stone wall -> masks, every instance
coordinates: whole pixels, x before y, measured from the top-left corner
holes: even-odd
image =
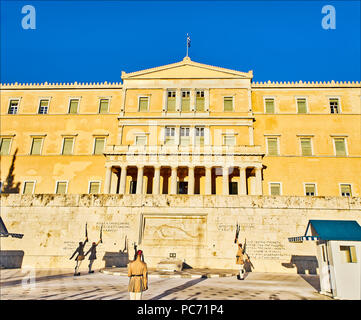
[[[191,267],[226,268],[236,268],[235,261],[236,246],[234,240],[236,223],[240,223],[240,240],[243,244],[246,238],[246,249],[251,258],[253,272],[267,272],[316,273],[318,267],[316,257],[316,246],[314,242],[298,244],[288,242],[288,237],[303,235],[309,219],[354,220],[361,224],[361,198],[335,197],[235,196],[139,195],[61,195],[45,194],[33,195],[1,194],[1,216],[9,232],[25,234],[22,239],[9,238],[1,238],[1,251],[19,250],[24,252],[22,266],[42,268],[73,268],[76,262],[69,259],[79,242],[84,240],[86,222],[88,227],[89,242],[85,249],[90,248],[91,242],[99,240],[100,229],[103,225],[103,243],[98,246],[97,260],[94,264],[94,269],[106,266],[125,266],[128,260],[134,257],[134,243],[144,251],[145,260],[150,267],[155,267],[159,261],[173,254]],[[87,270],[87,260],[82,265],[81,270]]]

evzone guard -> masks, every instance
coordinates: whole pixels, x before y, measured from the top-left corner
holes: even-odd
[[[88,273],[95,273],[93,272],[95,271],[91,270],[95,259],[96,260],[97,259],[96,254],[96,248],[100,242],[101,244],[102,242],[102,226],[101,228],[100,235],[100,239],[97,243],[93,242],[92,245],[85,255],[86,256],[90,253],[89,259],[89,263],[88,267],[89,269]]]
[[[236,233],[234,243],[237,244],[236,263],[238,266],[239,264],[239,275],[236,277],[240,280],[244,280],[245,268],[245,262],[249,262],[250,264],[250,259],[248,255],[245,251],[245,245],[242,249],[242,245],[243,244],[239,243],[238,239],[240,228],[237,222],[236,229]],[[246,238],[245,240],[245,244],[246,244]]]
[[[85,258],[84,252],[84,248],[86,244],[88,241],[87,229],[87,225],[86,223],[85,230],[85,238],[86,238],[84,242],[79,242],[79,246],[78,247],[75,251],[70,258],[70,260],[77,254],[78,254],[75,259],[76,263],[75,269],[74,276],[80,276],[80,274],[79,269],[82,262]]]

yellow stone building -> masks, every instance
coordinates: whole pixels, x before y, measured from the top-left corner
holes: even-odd
[[[1,174],[2,192],[43,194],[52,193],[84,194],[88,193],[147,194],[191,194],[318,196],[361,196],[361,82],[253,82],[253,71],[241,72],[197,63],[187,57],[176,63],[131,73],[121,72],[122,83],[81,83],[1,84]]]

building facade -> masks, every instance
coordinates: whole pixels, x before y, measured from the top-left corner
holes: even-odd
[[[131,73],[122,72],[122,83],[1,84],[1,188],[4,193],[46,194],[51,193],[85,194],[90,193],[135,194],[236,195],[331,196],[361,196],[361,82],[253,82],[253,71],[242,72],[196,63],[187,57],[176,63]]]

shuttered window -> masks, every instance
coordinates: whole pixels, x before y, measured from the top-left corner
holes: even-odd
[[[105,142],[105,138],[95,138],[94,145],[94,153],[95,155],[99,155],[103,154],[104,150]]]
[[[79,100],[77,99],[72,99],[70,100],[69,109],[69,114],[76,114],[78,111]]]
[[[301,146],[302,156],[310,156],[312,155],[312,151],[311,140],[310,138],[302,138],[300,139],[301,143]]]
[[[11,138],[1,138],[0,155],[9,155],[10,151]]]
[[[342,184],[340,185],[341,191],[341,195],[344,196],[350,196],[352,195],[351,190],[351,185],[349,184]]]
[[[306,184],[305,187],[305,195],[308,196],[315,196],[315,184]]]
[[[26,194],[32,194],[34,189],[35,182],[31,181],[26,181],[24,184],[24,188],[23,193]]]
[[[176,92],[174,91],[168,91],[167,106],[167,111],[174,112],[175,112],[176,108]]]
[[[224,136],[224,145],[229,146],[235,146],[235,136]]]
[[[90,182],[89,187],[89,193],[92,194],[96,194],[100,193],[100,182]]]
[[[190,110],[190,91],[182,91],[181,108],[182,111],[185,112],[189,112]]]
[[[228,112],[229,111],[233,111],[233,97],[224,97],[224,111]]]
[[[99,113],[101,114],[108,113],[109,101],[108,99],[101,99],[100,102]]]
[[[280,183],[270,183],[270,194],[273,195],[280,195],[281,193],[281,188]]]
[[[74,139],[72,138],[64,138],[63,143],[63,147],[62,154],[65,155],[71,155],[73,152],[73,145]]]
[[[266,113],[275,113],[274,99],[272,98],[266,98],[265,101],[265,107]]]
[[[204,109],[205,104],[204,91],[197,91],[196,94],[196,111],[199,112],[203,112],[205,108]]]
[[[140,97],[139,100],[139,110],[140,112],[144,112],[148,111],[149,98],[147,97]]]
[[[201,146],[205,145],[204,144],[204,127],[196,127],[195,130],[196,141],[196,145]]]
[[[175,128],[173,127],[166,127],[165,130],[165,144],[168,145],[173,145],[175,142]]]
[[[56,194],[66,194],[67,188],[67,182],[63,181],[64,182],[57,182],[56,189]]]
[[[33,138],[32,143],[30,154],[33,155],[39,155],[41,154],[41,150],[43,138]]]
[[[136,141],[135,139],[136,145],[146,145],[146,136],[136,136]]]
[[[343,138],[336,138],[334,139],[336,154],[336,156],[346,156],[346,152],[345,139]]]
[[[268,151],[268,155],[273,155],[271,156],[278,155],[278,139],[276,138],[267,138]]]
[[[180,130],[180,145],[189,145],[190,141],[190,128],[188,127],[181,127]]]
[[[330,113],[335,114],[339,113],[339,100],[336,98],[331,98],[333,99],[329,99],[330,109]]]
[[[303,114],[307,113],[306,99],[302,98],[298,98],[300,99],[297,99],[297,111],[299,114]]]

